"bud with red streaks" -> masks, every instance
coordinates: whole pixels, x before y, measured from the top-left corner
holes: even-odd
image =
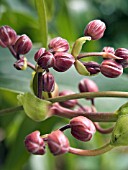
[[[53,92],[54,91],[55,83],[54,76],[49,72],[48,72],[44,74],[42,78],[43,84],[43,89],[42,90],[46,92]]]
[[[55,59],[52,53],[51,53],[47,51],[46,50],[38,60],[37,62],[40,67],[44,69],[47,69],[54,66]]]
[[[115,54],[115,51],[113,47],[111,47],[107,46],[109,47],[105,47],[101,50],[104,52]]]
[[[121,64],[116,62],[115,60],[107,59],[103,61],[100,66],[101,73],[105,76],[111,78],[115,78],[119,76],[123,73],[123,68]]]
[[[125,68],[128,67],[128,49],[124,48],[118,48],[117,50],[116,48],[115,55],[121,58],[120,60],[115,60],[122,65],[124,69]]]
[[[79,117],[75,117],[70,120],[70,122],[71,134],[77,139],[83,141],[89,141],[92,137],[93,135],[96,131],[95,127],[92,121],[87,118],[83,116],[77,116]]]
[[[14,49],[17,54],[25,54],[29,52],[32,47],[32,42],[28,36],[24,34],[20,36],[19,37],[16,42],[14,46]]]
[[[6,25],[1,27],[0,28],[0,46],[4,47],[4,48],[15,44],[17,38],[17,34],[16,34],[15,30],[10,27]]]
[[[14,63],[14,67],[18,70],[26,70],[27,68],[27,60],[23,55],[21,58]]]
[[[100,20],[91,20],[93,21],[89,22],[84,31],[84,35],[86,36],[90,36],[92,39],[93,40],[97,40],[101,38],[102,37],[103,37],[105,29],[106,29],[105,23]]]
[[[75,99],[71,100],[70,100],[63,102],[59,102],[60,105],[67,108],[74,108],[76,106],[77,102],[77,100]],[[63,96],[67,95],[74,94],[74,92],[70,90],[64,90],[60,92],[59,95],[59,96]]]
[[[27,135],[24,142],[25,144],[25,146],[28,151],[29,152],[36,155],[44,155],[45,153],[45,144],[43,138],[40,137],[40,132],[39,131],[35,131],[31,133],[32,134]]]
[[[38,60],[46,51],[46,49],[45,48],[41,48],[35,53],[34,58],[34,59],[37,63],[38,61]]]
[[[75,61],[74,57],[70,54],[65,52],[57,52],[59,53],[55,53],[54,57],[55,57],[54,67],[53,67],[56,71],[60,72],[64,72],[68,70],[73,64]]]
[[[90,74],[91,75],[96,74],[100,72],[100,64],[96,63],[98,62],[91,61],[89,62],[84,62],[83,64],[86,68]]]
[[[57,38],[52,39],[49,44],[48,46],[52,53],[53,51],[54,53],[57,52],[67,52],[69,49],[69,45],[67,41],[67,40],[64,39],[60,37],[55,37]]]
[[[70,147],[68,139],[64,134],[62,131],[58,130],[57,130],[55,131],[54,131],[50,134],[48,135],[47,140],[48,146],[50,150],[53,155],[58,155],[66,153],[69,151],[69,145]]]

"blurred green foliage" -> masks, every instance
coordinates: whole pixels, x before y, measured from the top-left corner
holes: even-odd
[[[95,157],[83,157],[67,154],[63,156],[53,157],[49,152],[44,156],[30,156],[25,149],[23,141],[26,135],[34,130],[40,130],[42,134],[48,133],[53,129],[59,127],[69,121],[65,119],[54,117],[40,123],[37,123],[29,119],[23,112],[11,114],[0,118],[0,169],[5,170],[68,170],[72,169],[77,170],[114,170],[112,169],[121,170],[128,170],[128,148],[126,147],[119,150],[115,150],[103,155]],[[84,46],[83,50],[88,51],[101,51],[104,46],[113,46],[115,49],[121,47],[127,48],[128,40],[128,5],[127,0],[114,0],[116,1],[107,0],[45,0],[48,23],[48,38],[51,39],[52,37],[59,36],[65,38],[69,41],[71,46],[78,37],[83,36],[83,31],[86,25],[90,20],[97,19],[101,19],[106,23],[107,27],[105,35],[101,40],[89,42]],[[15,29],[18,34],[26,34],[31,38],[34,43],[33,49],[27,56],[28,60],[34,63],[33,56],[35,52],[41,45],[41,34],[39,28],[38,18],[34,0],[0,0],[0,26],[5,25],[9,25]],[[14,60],[11,56],[8,50],[0,48],[0,85],[3,89],[0,90],[0,110],[8,107],[17,106],[16,96],[19,91],[25,92],[30,90],[29,84],[31,79],[31,69],[28,69],[24,72],[16,71],[13,66]],[[99,75],[91,77],[98,85],[100,90],[115,90],[128,91],[128,86],[127,75],[126,74],[116,79],[109,79]],[[57,73],[53,71],[60,89],[71,89],[78,93],[77,84],[83,78],[73,68],[65,73]],[[97,132],[94,138],[91,142],[86,143],[79,142],[72,137],[68,131],[66,134],[70,139],[72,146],[84,148],[95,148],[104,144],[109,139],[110,135],[105,135],[105,137]],[[106,98],[102,99],[96,99],[96,104],[98,111],[114,111],[119,108],[122,104],[126,102],[126,99],[114,99],[116,98],[109,99]],[[82,103],[89,104],[89,101],[81,100]],[[17,93],[13,93],[13,89],[17,91]],[[71,76],[73,81],[69,81]],[[11,89],[11,91],[5,89]]]

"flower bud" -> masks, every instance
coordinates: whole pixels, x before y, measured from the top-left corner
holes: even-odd
[[[29,152],[36,155],[44,155],[45,153],[45,144],[43,140],[44,139],[40,137],[40,132],[39,131],[35,131],[31,133],[32,134],[27,135],[24,142],[25,144],[25,146],[28,151]]]
[[[67,40],[64,39],[60,37],[55,37],[57,38],[52,39],[49,44],[48,46],[52,53],[53,51],[54,53],[57,52],[67,52],[69,49],[69,45],[67,41]]]
[[[82,79],[79,83],[78,88],[79,86],[79,91],[82,92],[98,92],[98,88],[95,82],[89,79],[86,78]]]
[[[58,155],[63,154],[69,151],[69,143],[68,138],[59,130],[55,130],[57,131],[53,131],[50,135],[49,133],[47,140],[48,142],[48,146],[52,154],[53,152],[53,155]]]
[[[123,73],[123,69],[122,65],[113,60],[109,59],[107,59],[103,61],[100,66],[101,73],[105,76],[111,78],[115,78],[119,76]]]
[[[92,121],[87,118],[83,116],[77,116],[79,117],[74,117],[74,118],[70,120],[71,134],[77,139],[83,141],[89,141],[92,137],[92,136],[96,131],[95,127]]]
[[[100,72],[100,65],[96,62],[93,61],[89,62],[84,62],[83,64],[86,68],[90,74],[91,75],[96,74]]]
[[[45,48],[41,48],[35,53],[34,58],[36,62],[37,62],[40,57],[46,52],[46,49]]]
[[[54,67],[53,67],[56,71],[61,72],[67,71],[72,65],[75,61],[74,57],[70,54],[68,53],[62,52],[58,52],[60,53],[56,53],[54,56],[55,58]]]
[[[63,102],[59,102],[61,106],[68,108],[74,108],[76,106],[77,102],[77,100],[75,99],[71,100],[70,100]],[[70,90],[63,90],[65,91],[61,91],[59,94],[59,96],[63,96],[73,94],[75,93]]]
[[[17,34],[16,34],[15,30],[14,30],[10,27],[6,25],[1,27],[0,28],[0,44],[3,48],[4,47],[10,46],[15,44],[17,38]]]
[[[42,77],[43,85],[43,89],[42,90],[46,92],[53,92],[54,90],[55,85],[54,76],[49,72],[45,73]]]
[[[128,67],[128,49],[124,48],[119,48],[115,51],[115,55],[123,59],[119,60],[115,60],[122,65],[124,69],[125,68]]]
[[[93,21],[89,22],[84,31],[84,35],[86,36],[90,36],[92,39],[93,40],[97,40],[101,38],[102,37],[103,37],[105,29],[106,29],[105,23],[100,20],[91,20]]]
[[[25,35],[20,36],[17,40],[14,46],[14,49],[17,54],[25,54],[29,52],[32,47],[32,43],[30,39],[27,35],[23,34]]]
[[[43,68],[43,69],[47,69],[54,66],[55,59],[52,53],[51,53],[47,51],[45,52],[44,52],[40,58],[39,58],[37,62],[39,66]]]
[[[112,47],[105,47],[101,50],[104,52],[115,54],[114,48]]]
[[[18,70],[26,70],[27,66],[27,60],[24,56],[22,57],[14,63],[14,67]]]

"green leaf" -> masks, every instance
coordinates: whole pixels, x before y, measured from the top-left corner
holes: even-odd
[[[21,94],[17,96],[18,99],[20,104],[23,105],[24,110],[25,112],[32,120],[37,121],[41,121],[45,119],[46,119],[48,113],[49,107],[51,103],[45,100],[42,100],[38,98],[34,95],[30,93],[24,93],[26,94]]]
[[[89,76],[90,74],[87,70],[85,66],[78,60],[76,60],[74,64],[75,67],[78,73],[85,76]]]
[[[121,106],[115,113],[119,115],[120,117],[120,115],[124,115],[128,114],[128,102],[127,102]]]
[[[47,28],[48,30],[47,25],[47,20],[46,13],[45,4],[44,0],[35,0],[37,10],[39,21],[40,33],[42,44],[46,49],[47,45],[47,39],[48,31]]]

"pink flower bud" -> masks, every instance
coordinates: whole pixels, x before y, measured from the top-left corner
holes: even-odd
[[[71,100],[70,100],[63,102],[59,102],[61,106],[68,108],[74,108],[76,106],[77,102],[77,100],[75,99]],[[74,94],[74,92],[70,90],[63,90],[65,91],[61,91],[59,94],[59,96],[63,96],[67,95]]]
[[[31,133],[32,134],[27,135],[24,142],[25,142],[25,146],[28,151],[29,152],[33,154],[40,155],[44,155],[45,153],[45,144],[43,140],[44,139],[40,137],[40,132],[39,131],[35,131]]]
[[[43,84],[43,91],[48,92],[53,92],[54,90],[55,85],[54,76],[49,72],[48,72],[44,74],[42,78]]]
[[[67,41],[67,40],[64,39],[60,37],[55,37],[57,38],[52,39],[49,44],[48,46],[51,51],[55,53],[56,52],[67,52],[69,49],[69,45]]]
[[[35,53],[34,58],[36,62],[37,62],[40,57],[46,52],[46,49],[45,48],[41,48]]]
[[[69,143],[68,139],[64,134],[64,133],[59,130],[55,130],[57,131],[53,131],[50,135],[49,133],[47,140],[49,149],[50,149],[51,153],[55,154],[53,155],[58,155],[63,154],[69,151]]]
[[[17,38],[17,34],[16,34],[15,30],[14,30],[10,27],[5,25],[5,26],[0,27],[0,44],[3,48],[4,47],[10,46],[15,44]]]
[[[14,49],[17,54],[25,54],[29,52],[32,47],[32,43],[30,39],[27,35],[23,34],[25,35],[19,36],[19,37],[16,42],[14,46]]]
[[[60,53],[57,53],[54,55],[55,59],[54,67],[53,67],[56,71],[61,72],[67,71],[73,64],[75,61],[74,57],[70,54],[68,53],[62,52],[58,52]]]
[[[113,47],[105,47],[101,50],[104,52],[115,54],[115,51]]]
[[[83,141],[89,141],[92,137],[92,136],[96,131],[95,127],[92,121],[87,118],[83,116],[77,116],[79,117],[74,117],[74,118],[70,120],[71,134],[77,139]]]
[[[79,86],[79,91],[82,92],[98,92],[98,87],[94,81],[86,78],[82,79],[79,83],[78,88]]]
[[[128,49],[124,48],[119,48],[115,51],[115,55],[123,59],[117,60],[115,60],[123,66],[123,68],[127,68],[128,66]]]
[[[40,58],[39,58],[37,62],[39,66],[43,68],[43,69],[47,69],[54,66],[55,59],[52,53],[51,53],[47,51],[45,52],[44,52]]]
[[[89,22],[84,31],[84,35],[86,36],[90,36],[92,39],[93,40],[97,40],[101,38],[102,37],[103,37],[105,29],[106,29],[105,23],[100,20],[91,20],[93,21]]]
[[[91,75],[96,74],[100,72],[100,64],[96,63],[98,62],[90,61],[92,62],[84,62],[83,64],[86,68],[90,74]]]
[[[111,78],[115,78],[119,76],[123,73],[123,69],[122,65],[118,63],[114,60],[108,59],[104,60],[101,64],[100,69],[102,74],[107,77]]]
[[[27,60],[23,55],[21,58],[14,63],[14,67],[18,70],[25,70],[27,67]]]

